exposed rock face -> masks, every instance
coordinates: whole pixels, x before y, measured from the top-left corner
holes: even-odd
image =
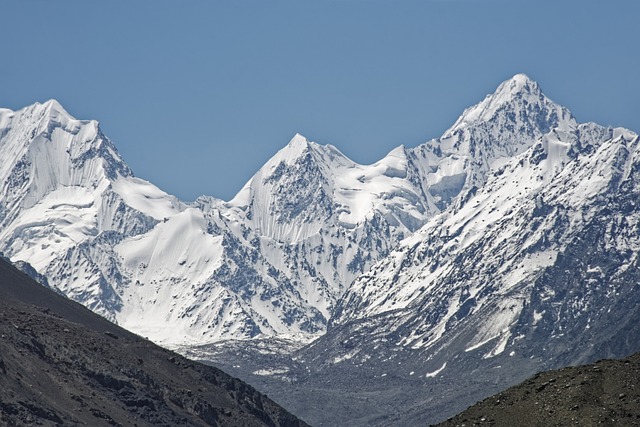
[[[150,426],[166,425],[203,426],[299,426],[306,425],[250,386],[214,368],[196,363],[163,349],[144,339],[116,326],[79,305],[36,283],[4,261],[0,259],[0,423],[9,426],[33,425]]]
[[[594,364],[551,371],[538,374],[520,384],[475,404],[458,415],[438,425],[443,427],[480,426],[541,426],[566,426],[570,425],[591,426],[603,425],[612,426],[632,426],[640,424],[640,354],[635,354],[622,360],[601,360]]]

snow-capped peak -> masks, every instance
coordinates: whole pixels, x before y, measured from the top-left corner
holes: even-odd
[[[486,96],[484,100],[474,106],[467,108],[450,129],[444,133],[444,137],[451,135],[460,130],[482,123],[495,120],[501,114],[511,117],[511,121],[522,121],[536,124],[543,124],[542,133],[565,122],[575,126],[575,121],[568,110],[553,102],[544,95],[537,83],[524,74],[518,74],[500,84],[495,92]]]
[[[292,138],[288,144],[290,146],[300,145],[301,144],[307,146],[310,142],[306,137],[299,133],[296,133]]]
[[[531,79],[526,74],[517,74],[513,77],[503,82],[489,98],[489,102],[485,106],[488,112],[498,109],[500,106],[519,99],[526,99],[526,101],[533,104],[550,102],[543,94],[537,82]]]
[[[296,161],[301,157],[305,157],[310,155],[309,159],[317,162],[330,164],[333,163],[350,166],[354,163],[350,160],[335,147],[331,145],[321,145],[308,139],[303,135],[296,133],[289,143],[267,162],[262,169],[263,171],[276,168],[282,161],[286,164],[291,164]]]
[[[531,93],[539,95],[541,92],[538,83],[530,78],[524,73],[520,73],[515,75],[510,79],[503,82],[496,91],[496,95],[497,94],[508,91],[513,94],[523,92]]]
[[[317,144],[310,142],[307,138],[300,134],[296,133],[286,146],[281,149],[274,158],[275,160],[276,156],[279,160],[295,159],[307,151],[312,144],[317,146]]]
[[[55,99],[51,99],[43,103],[36,102],[32,105],[12,113],[21,116],[25,121],[30,122],[38,128],[38,133],[43,132],[45,137],[50,136],[53,127],[60,125],[63,128],[74,132],[82,125],[91,123],[93,128],[98,128],[98,121],[78,120],[74,117]]]
[[[73,118],[58,101],[54,99],[51,99],[42,104],[45,112],[52,116],[65,116],[71,118]]]

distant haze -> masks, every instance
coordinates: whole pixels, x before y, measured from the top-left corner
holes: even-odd
[[[264,163],[298,132],[321,144],[332,144],[357,163],[372,163],[399,144],[413,146],[442,134],[468,106],[478,102],[502,81],[519,72],[527,73],[557,102],[569,107],[577,119],[640,130],[637,19],[640,14],[640,2],[473,0],[441,1],[360,1],[354,0],[298,1],[176,2],[172,1],[88,3],[77,0],[54,2],[32,0],[5,4],[0,32],[4,46],[0,71],[0,107],[16,109],[55,97],[77,118],[99,120],[106,135],[112,139],[135,174],[188,201],[203,193],[229,200]]]

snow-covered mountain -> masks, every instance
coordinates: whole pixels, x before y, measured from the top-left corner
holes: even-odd
[[[115,261],[110,255],[113,246],[124,235],[133,235],[147,232],[165,216],[187,208],[176,199],[162,192],[150,184],[134,177],[109,140],[103,135],[95,121],[74,120],[55,100],[42,104],[36,104],[16,112],[4,109],[0,110],[0,232],[1,250],[13,259],[27,261],[38,271],[47,276],[53,285],[72,298],[82,301],[94,310],[113,319],[115,314],[122,306],[121,296],[116,290],[119,277]]]
[[[386,258],[402,239],[410,238],[402,247],[443,234],[443,219],[468,213],[469,203],[497,171],[557,132],[579,139],[588,134],[595,140],[610,131],[589,125],[579,126],[569,112],[544,96],[537,84],[524,75],[515,75],[477,105],[468,109],[443,136],[414,148],[398,147],[373,165],[358,165],[331,146],[322,146],[297,135],[256,173],[232,201],[226,202],[205,195],[189,205],[134,176],[95,121],[74,120],[55,100],[14,111],[0,109],[0,222],[0,250],[14,261],[27,261],[57,289],[131,330],[169,345],[271,336],[288,337],[305,341],[323,334],[332,315],[336,324],[410,306],[418,294],[414,281],[384,280],[390,274],[411,275],[405,267],[391,274],[387,267],[400,251],[375,268],[382,280],[366,275],[373,264]]]
[[[338,305],[333,322],[336,326],[352,320],[393,313],[397,328],[411,332],[398,336],[400,344],[416,348],[433,346],[443,337],[451,338],[449,332],[473,320],[476,335],[469,340],[467,349],[486,347],[486,358],[501,353],[519,339],[513,330],[526,312],[533,325],[547,316],[549,321],[560,314],[551,302],[559,298],[557,289],[545,287],[543,294],[531,295],[543,276],[560,262],[564,253],[596,218],[612,224],[602,231],[602,243],[609,251],[626,254],[627,260],[618,267],[624,270],[634,265],[638,248],[634,231],[633,202],[622,210],[612,208],[622,198],[628,198],[638,184],[634,171],[640,166],[637,134],[624,129],[608,129],[589,123],[565,129],[554,128],[525,152],[493,171],[487,183],[461,208],[438,216],[404,242],[385,259],[353,284]],[[597,267],[599,259],[593,259],[581,272],[607,281],[613,274]],[[565,314],[559,317],[575,319],[584,313],[589,319],[595,314],[583,307],[585,294],[582,301],[564,309],[571,311],[571,317]],[[536,297],[541,306],[532,314],[531,305]]]
[[[638,257],[640,250],[640,138],[633,131],[577,122],[566,109],[553,104],[541,94],[537,85],[523,76],[515,76],[477,106],[467,110],[452,129],[462,126],[460,144],[451,144],[436,158],[422,157],[426,179],[439,168],[424,165],[455,165],[465,172],[447,206],[354,281],[337,302],[326,334],[289,356],[283,355],[275,360],[276,369],[265,373],[264,347],[237,344],[228,354],[206,348],[195,349],[193,355],[214,359],[240,377],[265,384],[264,390],[313,423],[337,424],[346,417],[352,425],[425,425],[442,420],[476,401],[540,371],[594,361],[601,358],[619,358],[640,350],[640,271]],[[414,152],[434,153],[425,147],[444,147],[451,130],[444,137],[416,148]],[[313,411],[315,405],[332,411]],[[286,388],[294,382],[296,391]],[[306,398],[297,397],[302,389]]]
[[[481,348],[485,357],[492,357],[517,346],[523,337],[518,331],[524,323],[535,330],[537,324],[554,325],[551,336],[563,336],[563,321],[579,319],[586,330],[597,317],[592,308],[598,301],[588,301],[596,295],[605,296],[603,310],[617,298],[634,298],[633,289],[617,289],[614,285],[601,286],[635,266],[638,249],[634,196],[640,183],[636,176],[640,163],[638,134],[621,128],[610,129],[592,123],[580,124],[571,119],[555,124],[531,146],[522,153],[491,169],[487,182],[462,204],[434,218],[421,229],[403,242],[387,257],[357,279],[338,303],[332,322],[335,326],[370,318],[388,317],[389,327],[385,333],[393,334],[398,345],[414,348],[431,348],[462,334],[465,340],[464,352]],[[559,288],[544,282],[555,279],[548,275],[566,261],[566,253],[570,248],[581,244],[585,230],[593,228],[596,221],[604,224],[595,247],[583,248],[591,252],[600,250],[620,258],[614,269],[598,266],[603,260],[596,257],[572,272],[575,276],[583,275],[584,282],[575,285],[573,301]]]
[[[18,111],[0,110],[0,251],[34,275],[45,276],[49,285],[133,331],[167,345],[179,346],[236,340],[214,349],[216,356],[239,376],[252,375],[288,386],[269,389],[301,413],[311,407],[287,396],[293,380],[313,399],[334,399],[325,386],[330,379],[336,400],[355,399],[349,407],[363,406],[361,424],[388,424],[390,414],[404,414],[394,421],[420,420],[428,422],[478,398],[536,371],[639,351],[638,254],[640,250],[640,156],[638,135],[628,130],[577,122],[568,110],[547,98],[536,83],[521,73],[501,84],[495,92],[468,110],[442,136],[410,149],[401,145],[373,165],[357,165],[334,147],[316,144],[298,134],[267,162],[229,203],[206,195],[187,204],[134,176],[95,121],[76,120],[55,101],[30,106]],[[276,375],[267,374],[260,362],[274,363],[273,346],[284,345],[290,352],[313,339],[290,359],[280,353]],[[400,390],[394,400],[389,401],[389,389]],[[354,390],[368,390],[365,401]],[[354,419],[345,415],[336,410],[336,419]],[[242,369],[234,362],[242,355]]]
[[[103,135],[95,121],[74,120],[55,100],[14,111],[0,110],[0,152],[2,157],[0,214],[2,251],[14,261],[26,261],[47,278],[50,285],[127,328],[167,344],[233,337],[249,337],[264,333],[316,332],[325,322],[305,328],[304,321],[319,316],[313,307],[303,313],[298,305],[299,294],[281,273],[269,265],[253,246],[259,240],[239,224],[226,220],[197,204],[190,206],[163,192],[148,182],[135,178],[110,141]],[[275,309],[276,297],[283,300]]]
[[[586,123],[568,131],[552,130],[528,150],[494,171],[485,186],[460,209],[442,214],[406,240],[386,258],[356,280],[339,303],[327,334],[294,356],[316,370],[311,377],[334,378],[366,369],[367,378],[351,378],[349,388],[371,387],[369,378],[381,378],[374,388],[382,394],[404,381],[408,392],[387,402],[380,400],[372,402],[372,410],[386,403],[388,409],[378,412],[377,424],[390,424],[388,414],[399,414],[393,423],[402,424],[419,420],[425,424],[444,419],[474,402],[541,370],[590,362],[602,358],[620,358],[640,349],[640,301],[639,237],[640,155],[638,134],[622,129],[608,129]]]
[[[393,247],[451,204],[483,184],[490,168],[523,151],[552,127],[567,128],[577,125],[570,113],[544,96],[536,83],[523,75],[516,75],[478,105],[469,109],[443,137],[412,149],[401,146],[393,150],[383,159],[372,165],[359,165],[348,159],[334,147],[315,144],[298,135],[254,176],[232,201],[224,205],[228,209],[222,216],[244,224],[261,238],[261,251],[272,265],[283,271],[304,294],[304,299],[322,312],[322,322],[333,313],[335,302],[356,277],[369,269],[372,263],[385,257]]]
[[[50,285],[127,328],[167,344],[209,341],[218,339],[293,334],[302,339],[323,332],[333,305],[351,280],[391,249],[396,242],[422,225],[434,211],[421,196],[422,190],[407,179],[407,160],[401,148],[373,166],[356,165],[333,148],[319,146],[298,135],[260,171],[230,204],[205,196],[188,206],[145,181],[135,178],[95,121],[79,121],[72,117],[54,100],[17,111],[0,110],[0,153],[2,157],[0,213],[0,249],[15,262],[27,262],[48,279]]]

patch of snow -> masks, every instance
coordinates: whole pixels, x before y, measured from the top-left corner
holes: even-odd
[[[254,375],[263,376],[270,376],[287,374],[290,370],[287,368],[275,368],[271,369],[263,369],[257,370],[253,372]]]
[[[432,372],[430,372],[426,374],[425,375],[426,378],[432,378],[437,376],[438,375],[446,368],[447,362],[443,362],[445,363],[438,369]]]

